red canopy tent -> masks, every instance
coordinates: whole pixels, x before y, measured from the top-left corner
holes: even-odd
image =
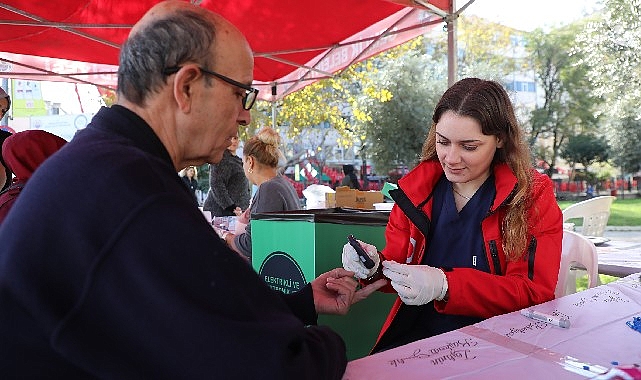
[[[255,55],[255,84],[261,91],[261,98],[268,100],[278,99],[316,80],[329,77],[348,65],[410,40],[435,25],[454,20],[460,11],[454,13],[454,0],[335,0],[313,1],[285,0],[239,0],[235,1],[193,0],[200,5],[219,13],[236,25],[247,37]],[[158,0],[125,1],[121,0],[65,0],[57,2],[37,2],[29,0],[11,0],[0,3],[0,77],[40,80],[85,82],[115,89],[119,46],[126,38],[132,25]]]

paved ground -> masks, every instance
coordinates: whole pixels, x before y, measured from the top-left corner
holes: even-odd
[[[641,242],[641,226],[633,226],[631,227],[606,227],[606,231],[604,233],[604,237],[612,239],[630,241]]]

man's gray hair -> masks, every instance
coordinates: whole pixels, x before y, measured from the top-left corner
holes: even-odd
[[[215,38],[215,31],[213,23],[203,16],[192,11],[182,9],[164,18],[151,23],[129,37],[121,48],[118,72],[118,94],[138,106],[143,106],[149,95],[158,91],[166,82],[167,77],[163,73],[164,69],[177,66],[186,62],[192,61],[211,68],[211,48]]]

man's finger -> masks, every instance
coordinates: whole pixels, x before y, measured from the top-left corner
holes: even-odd
[[[341,278],[328,278],[326,286],[328,289],[342,295],[345,295],[352,298],[354,294],[358,284],[352,277],[345,277]]]
[[[330,271],[330,276],[336,278],[349,277],[353,277],[355,272],[347,270],[341,267],[337,267]]]
[[[364,287],[359,290],[357,290],[354,296],[353,303],[356,303],[366,298],[374,292],[384,286],[388,283],[388,279],[380,279]]]

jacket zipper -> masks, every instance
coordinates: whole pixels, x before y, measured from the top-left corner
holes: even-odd
[[[489,243],[490,250],[490,254],[495,271],[495,274],[502,275],[502,272],[499,258],[497,245],[495,240],[490,240]],[[492,211],[491,207],[487,214],[483,220],[487,219],[489,217],[493,214],[502,206],[508,203],[512,198],[516,192],[516,183],[514,187],[508,196],[503,200],[503,202]],[[483,231],[483,228],[481,224],[481,231]]]

